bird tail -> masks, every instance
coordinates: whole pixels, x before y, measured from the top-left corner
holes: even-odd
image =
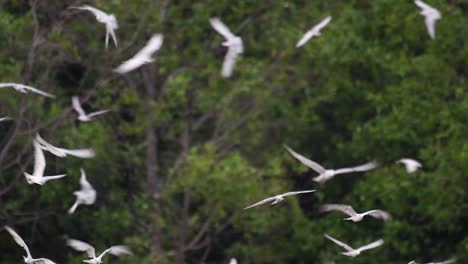
[[[68,211],[68,214],[73,214],[77,208],[79,204],[77,200],[73,205]]]

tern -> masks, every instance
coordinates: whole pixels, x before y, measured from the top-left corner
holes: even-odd
[[[127,246],[121,245],[112,246],[104,251],[98,256],[96,258],[95,248],[92,246],[84,242],[78,240],[72,239],[67,239],[67,245],[78,251],[85,251],[90,259],[88,260],[84,260],[82,261],[88,263],[92,264],[96,264],[103,263],[102,259],[105,254],[108,253],[116,256],[120,256],[125,254],[130,255],[133,253],[131,251]]]
[[[361,172],[370,170],[374,169],[378,167],[378,163],[374,161],[358,166],[349,168],[343,168],[335,170],[333,169],[326,169],[317,163],[313,161],[306,158],[285,145],[284,146],[291,155],[298,160],[303,164],[308,167],[321,174],[313,179],[313,180],[320,183],[324,183],[334,177],[335,175],[340,174],[356,172]]]
[[[403,158],[399,160],[396,162],[404,164],[405,168],[407,173],[412,173],[419,169],[421,167],[422,167],[421,163],[413,159],[405,158]]]
[[[223,63],[221,74],[223,77],[227,78],[231,76],[236,62],[237,57],[244,52],[244,48],[242,39],[238,36],[234,35],[224,23],[217,17],[210,18],[210,23],[215,30],[224,37],[226,41],[223,42],[222,45],[228,47],[228,50],[225,56]]]
[[[302,38],[300,39],[296,45],[296,48],[298,48],[302,46],[312,38],[312,37],[321,35],[321,32],[320,32],[323,28],[329,24],[332,18],[331,16],[328,16],[318,24],[304,34]]]
[[[163,39],[163,34],[154,34],[143,49],[141,49],[135,56],[130,59],[122,63],[118,68],[114,69],[115,72],[122,74],[124,74],[134,70],[139,67],[145,64],[154,62],[156,60],[151,56],[162,47]]]
[[[425,263],[428,264],[448,264],[453,263],[457,260],[454,258],[444,261],[440,262],[435,262]],[[407,264],[419,264],[413,260],[414,261],[412,261]]]
[[[57,175],[53,176],[44,176],[44,172],[46,167],[46,163],[44,155],[40,145],[36,140],[33,140],[34,152],[34,168],[33,173],[32,175],[25,172],[24,173],[26,179],[29,184],[37,184],[42,185],[46,183],[47,181],[62,178],[66,176],[66,174]]]
[[[388,213],[384,211],[380,210],[372,210],[367,212],[361,213],[356,213],[354,209],[351,206],[342,204],[325,204],[320,207],[320,211],[323,212],[335,211],[339,211],[346,214],[350,216],[349,218],[345,218],[344,220],[350,220],[354,222],[358,222],[362,220],[367,215],[369,215],[375,218],[385,220],[383,221],[391,220],[391,215]]]
[[[90,149],[78,149],[70,150],[62,148],[56,147],[44,140],[39,134],[40,133],[36,133],[36,139],[39,143],[42,149],[47,151],[57,156],[62,158],[67,156],[68,155],[69,155],[81,158],[91,158],[95,157],[95,153],[94,150]]]
[[[278,203],[284,200],[284,197],[289,196],[305,193],[309,193],[317,191],[315,190],[307,190],[305,191],[301,191],[289,192],[271,197],[265,199],[261,201],[249,206],[245,208],[244,209],[244,210],[260,205],[267,203],[272,202],[271,205],[277,204]]]
[[[93,121],[91,120],[93,120],[95,116],[100,115],[106,113],[110,111],[109,109],[98,111],[87,114],[85,112],[81,106],[79,99],[77,96],[73,96],[72,99],[72,105],[74,110],[79,114],[78,119],[83,122]]]
[[[118,29],[118,25],[116,17],[112,14],[108,14],[94,7],[87,5],[82,5],[84,6],[76,7],[69,7],[73,9],[85,10],[90,11],[96,18],[98,22],[105,24],[106,28],[106,32],[105,45],[106,49],[108,47],[109,35],[111,36],[113,40],[116,47],[117,47],[117,39],[114,31]]]
[[[437,20],[441,19],[441,13],[436,9],[419,0],[415,0],[414,2],[421,10],[420,14],[424,16],[425,18],[425,22],[428,33],[432,39],[435,39],[435,34],[436,36],[435,29],[435,24]]]
[[[46,97],[55,98],[55,96],[51,94],[27,85],[15,83],[0,83],[0,88],[12,87],[13,88],[17,91],[23,93],[25,93],[32,92]]]
[[[346,249],[348,251],[341,254],[352,257],[356,257],[357,256],[363,251],[374,248],[380,246],[384,243],[384,239],[380,239],[369,244],[356,249],[354,249],[348,245],[326,234],[324,234],[325,237],[340,246]]]
[[[70,214],[74,213],[74,212],[80,204],[89,205],[93,204],[96,200],[96,192],[92,185],[87,181],[85,172],[81,167],[80,169],[81,173],[80,182],[81,189],[72,193],[76,196],[76,200],[72,207],[68,210],[69,215]]]
[[[41,258],[35,259],[32,257],[28,247],[24,241],[13,229],[8,226],[4,226],[5,230],[7,230],[14,239],[17,244],[23,248],[26,252],[27,256],[23,256],[24,260],[25,263],[30,264],[55,264],[55,262],[45,258]]]

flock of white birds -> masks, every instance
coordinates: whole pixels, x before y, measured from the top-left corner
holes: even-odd
[[[37,133],[33,139],[34,159],[34,168],[32,174],[24,172],[27,183],[32,184],[45,185],[48,181],[64,178],[66,174],[44,176],[46,165],[44,150],[58,157],[63,158],[69,155],[81,158],[94,158],[95,152],[91,149],[68,149],[57,147],[49,143]],[[214,17],[209,20],[212,27],[226,39],[222,45],[228,48],[222,66],[221,75],[226,78],[231,77],[238,56],[244,52],[243,40],[231,32],[227,26],[218,18]],[[296,152],[289,147],[285,145],[286,150],[296,159],[319,174],[313,181],[323,183],[340,174],[369,171],[377,168],[379,164],[375,160],[352,168],[328,169]],[[134,70],[145,64],[154,62],[153,54],[159,50],[163,43],[163,36],[159,34],[154,34],[145,46],[131,58],[113,70],[121,75]],[[94,247],[84,242],[74,239],[67,239],[67,245],[76,250],[87,254],[89,258],[83,262],[94,264],[103,263],[102,259],[107,253],[117,256],[133,253],[127,246],[121,245],[112,246],[97,256]],[[386,221],[391,220],[391,214],[382,210],[372,210],[362,213],[357,213],[351,205],[337,204],[325,204],[320,207],[321,212],[339,211],[349,216],[346,220],[357,222],[362,221],[365,216],[369,216]],[[95,16],[98,22],[105,24],[106,28],[105,47],[108,47],[109,37],[111,37],[116,47],[118,44],[115,32],[118,28],[117,18],[113,15],[88,5],[77,7],[70,7],[73,9],[89,11]],[[72,215],[79,205],[90,205],[95,203],[97,195],[96,191],[88,181],[84,170],[80,168],[81,175],[80,180],[80,190],[73,192],[76,197],[76,201],[67,212]],[[435,22],[442,17],[440,12],[436,9],[419,0],[414,0],[415,4],[421,9],[420,14],[425,17],[425,24],[430,37],[435,40]],[[55,262],[45,258],[33,258],[25,242],[10,226],[3,227],[25,251],[24,262],[30,264],[54,264]],[[328,235],[323,235],[328,239],[347,250],[341,254],[355,258],[363,251],[380,246],[385,242],[381,239],[356,249]],[[111,110],[103,110],[87,114],[81,106],[79,97],[72,96],[72,106],[78,115],[78,120],[85,122],[93,121],[96,116],[109,112]],[[331,22],[332,18],[328,16],[304,34],[302,38],[297,42],[296,47],[300,47],[307,43],[311,38],[321,36],[321,30]],[[50,98],[56,97],[51,94],[27,85],[16,83],[0,83],[0,88],[12,87],[17,91],[23,93],[31,92]],[[283,201],[285,197],[295,195],[315,192],[315,190],[288,192],[267,198],[245,208],[247,209],[271,202],[272,205]],[[417,160],[403,158],[397,161],[405,166],[407,173],[412,173],[422,166]],[[442,262],[433,262],[427,264],[446,264],[455,262],[455,258]],[[13,119],[9,117],[1,117],[0,122]],[[232,258],[229,264],[237,264],[237,260]],[[414,260],[407,264],[417,264]],[[328,260],[326,263],[335,263]]]

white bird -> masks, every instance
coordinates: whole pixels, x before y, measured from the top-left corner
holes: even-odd
[[[0,88],[12,87],[13,88],[17,91],[22,93],[26,93],[31,92],[36,93],[40,95],[52,98],[55,98],[55,96],[51,94],[27,85],[15,83],[0,83]]]
[[[114,69],[115,72],[122,74],[127,73],[134,70],[139,67],[145,64],[154,62],[156,60],[151,56],[162,47],[163,39],[163,34],[154,34],[143,49],[141,49],[135,56],[130,59],[122,63],[118,68]]]
[[[68,214],[72,214],[80,204],[89,205],[93,204],[96,200],[96,192],[92,185],[87,181],[85,172],[81,167],[80,169],[81,173],[80,182],[81,189],[72,193],[76,196],[76,200],[72,207],[68,210]]]
[[[2,117],[0,118],[0,122],[5,121],[12,120],[12,118],[7,116],[6,117]]]
[[[92,246],[84,242],[78,240],[72,239],[67,239],[67,245],[78,251],[85,251],[90,259],[88,260],[84,260],[82,261],[88,263],[92,264],[96,264],[103,263],[102,260],[103,256],[107,253],[117,256],[120,256],[125,254],[130,255],[133,253],[131,251],[127,246],[121,245],[112,246],[104,251],[98,256],[96,258],[95,248]]]
[[[229,264],[237,264],[238,263],[236,259],[235,258],[231,258]]]
[[[346,214],[350,216],[349,218],[345,218],[344,220],[350,220],[354,222],[358,222],[362,220],[366,215],[369,215],[375,218],[385,220],[383,221],[391,220],[391,215],[388,213],[384,211],[380,210],[372,210],[367,212],[361,213],[356,213],[354,209],[351,206],[342,204],[325,204],[320,207],[320,211],[323,212],[335,211],[339,211]]]
[[[328,16],[318,24],[304,34],[302,38],[300,39],[296,45],[296,49],[297,48],[302,46],[313,37],[316,36],[320,36],[321,34],[320,30],[321,30],[330,23],[330,22],[332,18],[331,16]]]
[[[62,148],[56,147],[46,141],[37,133],[36,134],[36,139],[39,143],[42,149],[47,151],[57,156],[62,158],[67,156],[68,155],[69,155],[81,158],[91,158],[95,157],[95,153],[93,149],[78,149],[70,150]]]
[[[405,158],[403,158],[399,160],[396,162],[404,164],[405,168],[407,173],[412,173],[419,169],[421,167],[422,167],[421,163],[413,159]]]
[[[234,35],[229,29],[218,17],[210,18],[210,23],[215,30],[224,37],[226,41],[223,42],[222,45],[228,47],[228,50],[225,56],[223,63],[221,74],[223,77],[227,78],[231,76],[236,62],[237,57],[244,52],[244,48],[242,39],[238,36]]]
[[[81,106],[78,96],[73,96],[72,99],[72,105],[74,110],[79,114],[78,119],[83,122],[93,121],[91,120],[93,120],[95,116],[100,115],[106,113],[110,111],[109,109],[98,111],[87,114],[85,112]]]
[[[436,20],[442,19],[441,18],[441,13],[436,9],[419,0],[414,0],[415,3],[421,10],[420,14],[424,16],[425,16],[425,24],[428,32],[431,38],[434,39],[436,34],[435,31],[435,26]]]
[[[43,152],[39,143],[34,139],[33,141],[34,151],[34,168],[33,173],[32,175],[25,172],[24,173],[26,179],[29,184],[37,184],[42,185],[46,183],[47,181],[62,178],[66,176],[66,174],[57,175],[53,176],[44,176],[44,172],[46,167],[46,163],[45,158]]]
[[[324,234],[324,236],[338,245],[346,249],[348,251],[346,252],[342,252],[342,254],[347,256],[354,257],[358,256],[361,252],[370,249],[380,246],[384,243],[384,239],[380,239],[369,244],[356,249],[354,249],[348,245],[326,234]]]
[[[322,183],[327,181],[334,177],[335,175],[340,174],[356,172],[362,172],[374,169],[378,167],[378,163],[374,161],[358,166],[349,168],[344,168],[335,170],[331,169],[326,169],[317,163],[313,161],[306,158],[285,145],[285,147],[289,153],[303,164],[308,167],[319,173],[319,176],[315,177],[313,180],[317,182]]]
[[[7,230],[14,239],[17,244],[23,248],[26,252],[27,256],[23,256],[24,260],[25,263],[30,264],[55,264],[55,262],[45,258],[41,258],[35,259],[32,257],[28,247],[24,241],[13,229],[8,226],[4,226],[5,230]]]
[[[96,18],[98,22],[105,24],[106,28],[106,32],[105,45],[107,49],[108,45],[109,35],[111,36],[113,40],[116,47],[117,47],[117,39],[114,31],[118,29],[118,25],[116,17],[112,14],[108,14],[94,7],[87,5],[82,5],[84,6],[76,7],[69,7],[75,9],[86,10],[92,12],[93,14]]]
[[[454,263],[456,260],[456,258],[454,258],[441,262],[435,262],[425,263],[428,264],[447,264]],[[414,261],[412,261],[407,264],[419,264],[413,260]]]
[[[315,190],[308,190],[304,191],[301,191],[289,192],[271,197],[265,199],[252,205],[245,208],[244,209],[244,210],[260,205],[267,203],[272,201],[271,205],[277,204],[278,203],[284,200],[284,197],[289,196],[305,193],[309,193],[317,191]]]

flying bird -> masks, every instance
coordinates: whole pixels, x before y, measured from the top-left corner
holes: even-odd
[[[55,98],[55,96],[51,94],[27,85],[15,83],[0,83],[0,88],[12,87],[13,88],[17,91],[23,93],[25,93],[32,92],[46,97]]]
[[[210,23],[215,30],[225,38],[225,40],[222,45],[229,48],[225,56],[223,63],[221,74],[223,77],[227,78],[231,76],[236,62],[237,57],[244,52],[244,48],[242,39],[238,36],[234,35],[229,29],[218,17],[210,18]]]
[[[69,215],[70,214],[74,213],[74,212],[80,204],[89,205],[93,204],[96,200],[96,192],[92,185],[87,181],[85,172],[81,167],[80,169],[81,173],[80,182],[81,189],[72,193],[76,196],[76,200],[72,207],[68,210]]]
[[[296,48],[298,48],[302,46],[312,38],[312,37],[317,36],[317,37],[321,35],[321,32],[320,32],[323,28],[329,24],[332,18],[331,16],[328,16],[318,24],[304,34],[302,38],[300,39],[296,45]]]
[[[145,64],[154,62],[156,60],[151,56],[162,47],[163,39],[163,34],[154,34],[143,49],[141,49],[135,56],[130,59],[122,63],[118,68],[114,69],[115,72],[122,74],[124,74],[134,70],[139,67]]]
[[[453,263],[457,260],[454,258],[441,262],[435,262],[425,263],[428,264],[448,264]],[[407,264],[419,264],[413,260],[414,261],[412,261]]]
[[[78,119],[83,122],[93,121],[91,120],[93,120],[95,116],[100,115],[106,113],[110,111],[109,109],[98,111],[87,114],[85,112],[81,106],[79,99],[77,96],[73,96],[72,99],[72,105],[74,110],[79,114]]]
[[[237,264],[238,263],[236,259],[235,258],[231,258],[229,264]]]
[[[252,205],[245,208],[244,209],[244,210],[260,205],[267,203],[272,202],[271,205],[277,204],[278,203],[284,200],[284,197],[289,196],[305,193],[309,193],[317,191],[315,190],[308,190],[304,191],[301,191],[289,192],[271,197],[265,199]]]
[[[46,183],[47,181],[62,178],[66,176],[66,174],[57,175],[53,176],[44,176],[44,172],[46,167],[46,163],[45,158],[43,152],[39,143],[34,139],[33,141],[34,151],[34,166],[33,173],[32,175],[25,172],[24,173],[26,179],[29,184],[37,184],[42,185]]]
[[[403,158],[401,159],[396,162],[401,163],[405,166],[405,168],[407,173],[412,173],[419,169],[421,167],[422,167],[421,163],[413,159],[405,158]]]
[[[30,264],[55,264],[55,262],[45,258],[41,258],[35,259],[32,257],[28,247],[24,241],[13,229],[8,226],[4,226],[5,230],[7,230],[13,238],[17,244],[23,248],[26,252],[27,256],[23,256],[24,260],[25,263]]]
[[[112,246],[104,251],[98,256],[96,256],[95,249],[94,247],[84,242],[78,240],[72,239],[67,239],[67,245],[78,251],[85,251],[90,259],[88,260],[84,260],[82,261],[88,263],[92,264],[96,264],[103,263],[102,259],[104,255],[108,253],[116,256],[120,256],[125,254],[127,255],[131,255],[132,253],[130,249],[127,246],[121,245]]]
[[[370,249],[375,248],[382,245],[384,242],[384,240],[380,239],[369,244],[356,249],[354,249],[348,245],[326,234],[324,234],[325,237],[340,246],[346,249],[347,251],[348,252],[343,252],[342,254],[347,256],[354,257],[358,256],[361,252]]]
[[[378,163],[374,161],[358,166],[349,168],[344,168],[335,170],[333,169],[326,169],[317,163],[313,161],[306,158],[285,145],[284,146],[291,155],[298,160],[303,164],[308,167],[319,173],[319,176],[315,177],[313,180],[320,183],[323,183],[333,178],[335,175],[340,174],[356,172],[362,172],[374,169],[378,167]]]
[[[424,16],[425,18],[425,22],[427,30],[431,38],[434,39],[436,34],[435,31],[435,24],[437,20],[441,19],[441,13],[436,9],[419,0],[414,0],[415,3],[421,10],[420,14]]]
[[[84,6],[76,7],[71,7],[69,8],[76,9],[90,11],[96,18],[98,22],[105,24],[106,28],[106,32],[105,45],[106,49],[108,47],[109,35],[111,36],[113,40],[116,47],[117,47],[117,39],[114,31],[118,29],[118,25],[116,17],[112,14],[108,14],[94,7],[87,5],[82,5]]]
[[[47,151],[51,153],[56,156],[63,158],[69,155],[81,158],[91,158],[95,157],[95,153],[94,150],[90,149],[78,149],[70,150],[62,148],[56,147],[44,140],[39,134],[40,133],[36,133],[36,139],[39,143],[42,149]]]
[[[325,204],[320,207],[320,211],[322,212],[339,211],[346,214],[350,216],[349,218],[345,218],[344,220],[350,220],[354,222],[358,222],[362,220],[366,215],[369,215],[375,218],[385,220],[383,221],[391,220],[391,215],[388,213],[384,211],[380,210],[372,210],[367,212],[361,213],[356,213],[354,209],[351,206],[342,204]]]

